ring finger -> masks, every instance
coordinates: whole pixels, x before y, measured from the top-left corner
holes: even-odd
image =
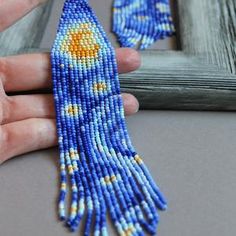
[[[4,121],[3,119],[2,124],[11,123],[17,121],[33,118],[55,118],[54,102],[53,95],[49,94],[36,94],[32,95],[20,95],[7,97],[3,113]],[[124,104],[125,114],[128,115],[135,113],[138,109],[138,102],[136,98],[130,94],[122,94]]]

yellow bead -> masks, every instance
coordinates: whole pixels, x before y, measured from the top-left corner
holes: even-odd
[[[62,183],[61,186],[61,190],[66,190],[66,183]]]
[[[111,178],[111,182],[114,182],[116,180],[116,176],[114,175],[112,175]]]
[[[138,155],[135,155],[135,159],[134,157],[135,161],[139,164],[142,164],[143,162],[142,158]]]

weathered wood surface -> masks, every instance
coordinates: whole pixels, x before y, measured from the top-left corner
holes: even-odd
[[[179,16],[179,22],[177,30],[182,53],[176,52],[157,52],[149,51],[143,52],[143,65],[139,71],[126,75],[122,77],[122,88],[126,91],[132,92],[140,99],[142,108],[157,109],[184,109],[207,110],[236,110],[236,7],[236,0],[230,0],[225,1],[219,0],[178,0],[177,4]]]
[[[44,31],[45,26],[48,20],[52,4],[52,1],[48,1],[48,3],[41,6],[37,8],[23,18],[5,31],[0,34],[0,56],[15,54],[22,52],[33,51],[37,51],[39,47]]]
[[[179,20],[177,30],[177,35],[182,52],[172,51],[167,52],[163,51],[149,50],[142,52],[142,66],[138,71],[121,76],[121,82],[122,90],[133,93],[139,98],[142,108],[149,109],[184,109],[207,110],[236,110],[236,0],[176,0],[176,6]],[[42,37],[44,27],[48,19],[52,0],[47,5],[36,10],[19,23],[0,36],[0,55],[7,54],[12,54],[30,48],[37,48]]]
[[[226,68],[230,73],[236,74],[236,0],[178,0],[179,26],[179,37],[183,51],[188,54],[199,55],[203,55],[208,62],[218,65],[219,68]]]
[[[143,65],[138,71],[121,76],[122,90],[128,92],[134,93],[141,102],[142,108],[157,109],[164,109],[209,110],[236,110],[236,76],[230,73],[225,69],[221,69],[216,65],[208,63],[204,58],[198,57],[191,55],[187,55],[182,52],[172,52],[174,51],[164,52],[146,51],[142,53],[143,61]]]

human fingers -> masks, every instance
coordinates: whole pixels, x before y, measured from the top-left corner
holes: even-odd
[[[40,4],[46,1],[47,0],[4,0],[0,1],[0,32],[1,32],[13,24],[29,12],[34,8]]]
[[[0,77],[2,80],[3,85],[6,92],[23,91],[32,90],[36,89],[49,88],[52,86],[51,75],[51,70],[50,57],[49,53],[42,53],[38,54],[30,54],[11,56],[3,58],[0,58]],[[139,68],[141,61],[140,56],[138,52],[132,49],[125,48],[121,48],[116,50],[116,56],[118,67],[119,73],[126,73],[130,72]]]
[[[7,102],[5,102],[3,113],[2,117],[5,117],[1,124],[5,124],[32,118],[55,118],[55,114],[54,103],[53,95],[49,94],[36,94],[32,95],[19,95],[7,97]],[[125,112],[126,115],[131,115],[137,112],[139,107],[139,104],[137,100],[133,95],[129,94],[122,94]]]
[[[33,118],[34,119],[29,119],[21,121],[11,123],[0,126],[0,164],[9,159],[15,156],[25,153],[37,150],[51,147],[57,145],[56,125],[55,120],[51,119]]]
[[[48,148],[57,145],[57,139],[56,130],[55,119],[43,118],[31,118],[5,124],[0,127],[0,164],[5,161],[15,156],[32,151]],[[132,98],[132,95],[126,94],[124,96],[123,94],[125,107],[126,109],[126,113],[133,113],[134,109],[131,101],[128,100]],[[49,111],[49,109],[43,110],[41,104],[40,108],[42,115],[45,110]],[[44,114],[49,117],[52,116],[52,111],[50,111],[50,114]],[[27,110],[24,111],[27,112]]]

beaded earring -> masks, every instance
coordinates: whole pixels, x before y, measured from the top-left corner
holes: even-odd
[[[77,229],[82,218],[86,217],[84,235],[92,234],[96,236],[101,235],[108,235],[106,217],[108,212],[119,235],[144,235],[145,231],[151,234],[155,234],[159,218],[156,208],[163,210],[167,209],[166,201],[151,176],[142,159],[136,152],[132,144],[126,127],[123,104],[120,89],[115,53],[95,15],[86,0],[66,0],[64,5],[57,32],[56,38],[51,51],[53,90],[55,105],[58,140],[60,155],[60,189],[58,205],[60,219],[65,220],[68,227],[73,231]],[[66,215],[66,195],[69,189],[71,193],[70,215]]]
[[[113,9],[113,31],[117,36],[118,41],[122,47],[136,47],[140,49],[145,49],[156,41],[173,35],[175,31],[171,15],[170,6],[169,0],[114,0]]]

